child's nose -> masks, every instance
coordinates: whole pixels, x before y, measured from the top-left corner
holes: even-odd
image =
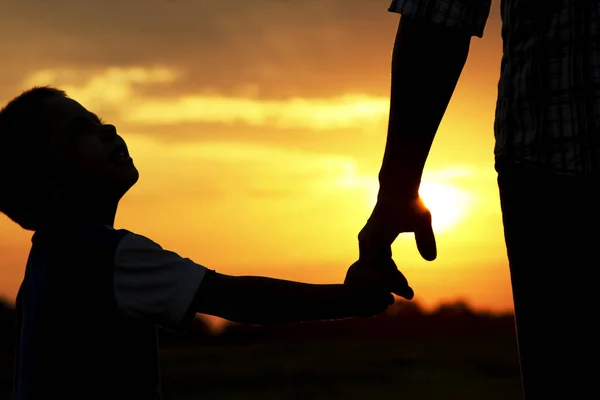
[[[103,141],[108,141],[113,139],[118,136],[117,131],[115,126],[110,124],[106,124],[102,126],[101,135],[101,137]]]

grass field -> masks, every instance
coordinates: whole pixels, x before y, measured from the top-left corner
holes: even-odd
[[[365,341],[333,341],[309,343],[286,343],[200,346],[165,349],[161,355],[164,396],[166,400],[211,399],[345,399],[405,399],[516,400],[521,399],[519,372],[515,339],[510,336],[498,338]]]
[[[396,302],[394,309],[384,315],[372,318],[261,327],[233,324],[216,336],[210,333],[202,319],[197,318],[186,335],[168,334],[161,330],[161,364],[164,400],[218,399],[263,400],[354,400],[404,399],[419,400],[522,400],[514,322],[512,315],[496,316],[474,313],[463,304],[442,307],[436,312],[424,313],[412,302]],[[13,373],[12,357],[15,319],[14,311],[9,307],[0,308],[0,400],[11,398]]]

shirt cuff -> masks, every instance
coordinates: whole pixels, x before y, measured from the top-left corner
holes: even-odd
[[[491,7],[491,0],[393,0],[388,10],[390,12],[398,13],[409,18],[424,19],[451,28],[455,28],[465,30],[472,36],[482,38]]]

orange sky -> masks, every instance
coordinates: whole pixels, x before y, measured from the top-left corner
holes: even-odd
[[[377,188],[377,174],[383,152],[388,109],[390,56],[399,16],[387,12],[388,0],[310,0],[295,4],[281,0],[204,2],[180,0],[78,2],[74,0],[12,2],[0,16],[0,36],[13,38],[0,42],[0,52],[11,64],[3,64],[0,76],[0,100],[2,104],[33,84],[54,84],[116,126],[127,141],[142,178],[122,202],[116,225],[150,237],[161,245],[210,268],[229,274],[257,274],[320,283],[341,281],[347,268],[357,256],[356,236],[371,211]],[[394,246],[395,259],[410,280],[419,300],[428,305],[461,297],[481,309],[512,310],[511,295],[493,160],[493,120],[501,50],[499,7],[495,4],[483,39],[474,39],[466,68],[439,131],[425,172],[423,195],[431,208],[438,233],[438,259],[430,264],[420,259],[411,236],[402,236]],[[0,215],[0,294],[13,299],[22,277],[31,235]]]

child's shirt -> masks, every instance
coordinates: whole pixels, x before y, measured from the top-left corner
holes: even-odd
[[[24,279],[17,298],[18,328],[15,385],[15,400],[46,399],[125,399],[130,400],[161,399],[161,392],[158,359],[157,326],[178,330],[186,327],[194,317],[193,300],[206,272],[206,268],[161,247],[147,238],[125,230],[118,230],[102,225],[82,225],[41,230],[34,234]]]

